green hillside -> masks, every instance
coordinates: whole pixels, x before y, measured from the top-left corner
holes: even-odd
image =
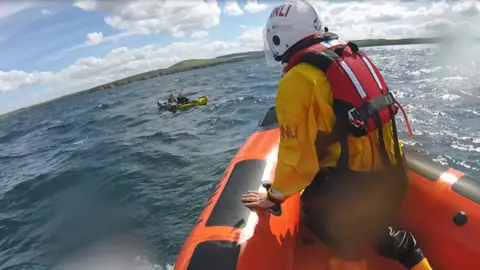
[[[257,59],[265,57],[263,51],[254,51],[250,52],[245,52],[232,54],[221,56],[211,59],[192,59],[179,62],[167,68],[155,70],[135,75],[89,89],[90,90],[101,90],[110,88],[156,77],[180,72],[223,64],[237,62],[252,59]],[[400,45],[431,44],[438,43],[443,40],[439,38],[409,38],[407,39],[376,39],[360,40],[354,41],[361,47],[384,46]]]
[[[245,52],[225,55],[221,56],[211,59],[195,59],[185,60],[177,63],[169,67],[168,69],[175,68],[199,66],[225,63],[225,61],[238,61],[251,59],[260,58],[264,55],[263,51],[254,51],[252,52]]]

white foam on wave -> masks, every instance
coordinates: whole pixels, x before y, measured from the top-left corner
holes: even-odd
[[[71,255],[65,258],[56,266],[51,269],[56,270],[173,270],[174,266],[166,263],[157,263],[150,260],[144,255],[138,255],[141,254],[154,254],[153,251],[147,251],[137,242],[131,240],[123,241],[126,239],[116,238],[108,241],[98,242]]]
[[[444,100],[446,100],[451,101],[456,100],[460,98],[460,96],[453,94],[445,94],[440,97]]]

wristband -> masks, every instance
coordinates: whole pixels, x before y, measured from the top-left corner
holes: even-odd
[[[267,189],[267,199],[271,202],[278,206],[280,206],[282,203],[283,202],[273,197]]]

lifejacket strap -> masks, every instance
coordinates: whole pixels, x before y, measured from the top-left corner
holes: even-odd
[[[346,134],[339,136],[339,142],[341,151],[336,165],[336,169],[343,171],[345,171],[349,169],[349,149],[348,145],[347,136]]]
[[[394,146],[394,152],[396,165],[399,165],[403,167],[405,166],[404,158],[402,158],[400,146],[400,142],[399,141],[397,127],[395,117],[393,112],[391,108],[389,106],[389,112],[391,116],[392,120],[391,119],[392,125],[392,131]]]
[[[387,108],[391,109],[392,105],[394,105],[395,101],[392,94],[389,91],[389,93],[375,97],[368,102],[366,102],[361,106],[355,110],[358,117],[358,120],[363,121],[365,121],[373,116],[383,109]],[[393,114],[392,116],[393,116],[397,113],[397,109],[395,109],[395,111],[392,110]]]
[[[387,168],[391,166],[392,164],[387,152],[384,137],[383,128],[379,114],[375,114],[373,118],[377,127],[378,127],[377,132],[378,130],[379,148],[380,156],[384,166]]]

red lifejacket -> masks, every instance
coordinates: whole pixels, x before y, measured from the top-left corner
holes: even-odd
[[[381,146],[380,151],[383,162],[392,165],[386,151],[383,135],[382,125],[392,121],[396,161],[401,158],[395,119],[399,108],[404,114],[409,134],[413,136],[408,120],[402,107],[395,99],[393,95],[389,90],[382,76],[377,68],[365,53],[361,52],[355,43],[338,40],[338,36],[332,33],[326,33],[322,36],[309,37],[295,47],[295,52],[289,56],[288,63],[284,68],[284,74],[299,63],[311,64],[324,72],[331,86],[333,94],[333,109],[337,120],[332,131],[338,135],[342,150],[337,166],[348,167],[348,145],[345,138],[349,134],[359,137],[368,136],[372,142],[371,134],[377,130]]]

